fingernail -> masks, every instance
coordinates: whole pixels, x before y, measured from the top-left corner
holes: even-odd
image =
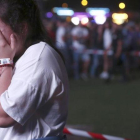
[[[15,35],[11,34],[11,38],[14,38],[14,36]]]

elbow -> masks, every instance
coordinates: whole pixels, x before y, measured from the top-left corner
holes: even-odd
[[[12,126],[15,125],[16,121],[14,120],[10,117],[5,117],[7,118],[0,118],[0,128],[7,128]]]

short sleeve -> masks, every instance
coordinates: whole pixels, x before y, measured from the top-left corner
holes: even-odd
[[[43,52],[43,48],[42,46],[38,46],[40,47],[39,50],[36,51],[35,46],[32,47],[34,48],[30,48],[22,58],[17,62],[18,64],[15,69],[14,75],[13,75],[11,83],[8,89],[2,94],[0,98],[2,107],[5,112],[16,121],[22,125],[24,125],[27,121],[45,101],[44,100],[44,95],[46,98],[46,82],[47,77],[44,78],[44,71],[43,66],[40,66],[40,57],[42,50]]]
[[[16,121],[22,125],[24,125],[27,120],[34,114],[37,108],[38,102],[37,89],[31,85],[25,82],[26,81],[17,80],[13,80],[10,86],[7,91],[6,91],[2,94],[0,99],[1,101],[1,105],[5,112]]]

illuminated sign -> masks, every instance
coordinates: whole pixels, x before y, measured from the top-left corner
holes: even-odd
[[[113,22],[119,25],[123,24],[126,20],[127,22],[128,16],[128,14],[124,13],[113,13],[112,16]]]
[[[72,9],[68,8],[55,7],[54,9],[53,7],[53,12],[60,16],[71,16],[75,13],[74,12]]]
[[[86,11],[88,13],[92,16],[103,15],[105,15],[109,13],[110,11],[110,9],[108,8],[87,8]]]

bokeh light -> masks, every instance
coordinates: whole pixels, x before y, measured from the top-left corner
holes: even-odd
[[[67,8],[68,6],[68,4],[67,3],[63,3],[62,6],[62,7]]]
[[[107,16],[101,15],[99,16],[97,16],[94,18],[96,23],[97,24],[101,25],[105,23],[107,18],[105,17]]]
[[[80,21],[81,20],[77,17],[73,17],[71,20],[71,22],[75,25],[79,25]]]
[[[128,20],[128,14],[124,13],[113,13],[112,16],[113,22],[119,25],[123,24],[124,22]]]
[[[71,22],[71,17],[67,17],[66,20],[67,22]]]
[[[46,18],[52,18],[53,17],[53,13],[51,12],[47,12],[46,16],[48,17]]]
[[[125,4],[124,3],[120,3],[119,6],[120,9],[124,9],[125,8]]]
[[[88,24],[89,20],[87,17],[83,17],[81,20],[81,24],[84,25]]]
[[[83,6],[87,6],[88,5],[88,1],[86,0],[82,0],[81,3]]]

